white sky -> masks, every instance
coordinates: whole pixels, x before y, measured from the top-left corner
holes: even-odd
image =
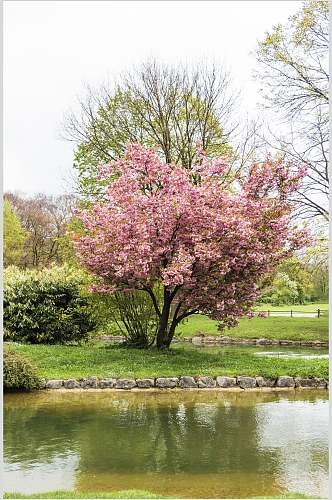
[[[73,145],[60,138],[62,116],[69,108],[75,106],[76,96],[84,96],[84,84],[95,86],[150,57],[172,63],[181,62],[190,63],[207,59],[227,66],[231,72],[235,86],[242,90],[243,109],[254,114],[259,97],[259,84],[251,79],[256,60],[253,54],[257,43],[273,25],[284,22],[302,6],[300,1],[245,0],[215,1],[28,1],[4,1],[4,190],[19,191],[27,193],[44,192],[58,194],[69,190],[73,156]]]

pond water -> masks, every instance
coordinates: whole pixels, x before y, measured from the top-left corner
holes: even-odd
[[[221,353],[234,352],[241,353],[241,352],[265,356],[274,356],[286,358],[296,357],[306,359],[318,358],[327,359],[329,358],[329,349],[324,347],[315,347],[293,346],[284,346],[276,345],[278,346],[266,345],[262,346],[256,345],[236,345],[236,344],[224,346],[220,346],[205,344],[189,344],[196,349],[202,349]]]
[[[117,392],[113,391],[55,392],[43,392],[32,394],[6,394],[4,400],[4,456],[5,468],[4,481],[5,491],[27,493],[64,489],[75,489],[83,491],[111,491],[141,489],[178,498],[245,498],[275,495],[285,492],[297,492],[327,498],[328,466],[328,410],[327,391],[248,392],[202,391],[174,391],[166,392]]]
[[[298,345],[289,345],[285,346],[279,345],[256,345],[234,344],[221,345],[215,344],[206,344],[198,342],[189,343],[176,339],[175,345],[184,345],[190,348],[223,354],[230,352],[237,352],[238,354],[245,353],[255,354],[265,356],[273,356],[287,358],[296,357],[306,359],[314,359],[318,358],[325,359],[329,359],[329,351],[328,347],[319,347],[313,346],[309,347]],[[106,341],[105,340],[104,345],[116,345],[120,342]]]

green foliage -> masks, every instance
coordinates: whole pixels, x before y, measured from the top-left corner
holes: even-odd
[[[5,349],[3,359],[3,384],[5,390],[30,390],[37,389],[41,386],[41,381],[36,369],[30,360],[23,355],[10,349]]]
[[[275,306],[303,304],[320,300],[324,301],[328,299],[328,253],[327,240],[323,238],[313,246],[308,248],[302,258],[294,257],[285,260],[278,268],[275,274],[265,280],[261,284],[262,294],[260,298],[260,303],[265,304],[270,304]]]
[[[176,89],[175,81],[164,81],[163,86],[163,97],[170,109],[165,109],[162,116],[154,107],[155,93],[149,97],[143,97],[135,87],[121,85],[113,92],[108,93],[101,99],[94,95],[89,98],[97,107],[87,119],[74,156],[74,167],[77,172],[81,194],[84,201],[103,197],[107,181],[98,179],[99,165],[122,157],[128,144],[138,142],[147,147],[155,147],[164,160],[179,162],[189,168],[196,156],[196,149],[197,143],[202,143],[202,135],[207,138],[204,147],[207,155],[211,157],[225,155],[234,153],[231,146],[226,142],[223,129],[216,110],[212,109],[208,97],[199,97],[187,88]],[[81,127],[76,124],[75,129]]]
[[[3,208],[4,241],[4,266],[6,267],[10,265],[18,265],[24,249],[24,244],[27,238],[27,233],[23,228],[19,219],[16,213],[7,199],[5,198]]]
[[[329,4],[328,0],[307,0],[300,11],[295,15],[293,16],[292,20],[294,24],[293,41],[295,45],[302,45],[309,50],[317,45],[317,27],[325,23],[329,15]]]
[[[88,297],[83,288],[86,283],[86,278],[83,273],[68,266],[64,265],[60,267],[55,266],[48,269],[22,271],[14,267],[10,267],[5,270],[4,283],[4,314],[5,340],[33,343],[42,343],[55,344],[76,341],[82,341],[87,339],[88,335],[96,326],[96,320],[93,309]]]
[[[306,0],[298,13],[291,17],[285,25],[278,24],[274,26],[272,31],[266,33],[265,39],[259,43],[257,53],[258,61],[266,66],[266,72],[262,72],[258,75],[266,84],[267,98],[277,106],[283,105],[284,111],[288,110],[295,114],[302,110],[309,112],[314,109],[313,102],[319,105],[326,105],[328,101],[328,75],[327,71],[328,51],[328,0]]]
[[[297,282],[291,279],[288,274],[282,272],[278,272],[274,278],[272,284],[262,295],[259,302],[264,303],[271,304],[275,306],[287,304],[293,304],[302,303],[304,299],[302,288],[300,291],[300,284],[298,288]]]
[[[66,234],[62,235],[57,238],[58,250],[58,260],[63,264],[69,264],[72,268],[81,269],[79,265],[77,257],[75,251],[72,239],[70,236],[71,233],[78,235],[83,233],[83,224],[81,220],[76,217],[72,217],[68,223],[66,227]]]
[[[312,301],[312,283],[311,272],[309,268],[305,264],[304,260],[296,257],[291,258],[287,259],[279,266],[279,271],[288,275],[288,276],[294,283],[296,287],[296,297],[293,303],[298,304],[303,304],[307,301]]]
[[[312,296],[313,300],[328,300],[329,280],[329,271],[328,262],[329,258],[328,245],[328,239],[325,237],[320,237],[314,246],[308,248],[304,257],[304,265],[309,269],[312,286]]]

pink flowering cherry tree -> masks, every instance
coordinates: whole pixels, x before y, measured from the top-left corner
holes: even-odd
[[[256,284],[263,275],[271,271],[282,260],[303,244],[304,232],[294,228],[290,221],[292,207],[287,198],[297,188],[305,172],[304,167],[294,173],[291,165],[269,159],[264,164],[253,164],[244,179],[229,177],[230,166],[225,158],[207,161],[202,154],[200,163],[190,170],[176,164],[163,163],[153,149],[146,149],[139,145],[129,145],[123,160],[101,167],[100,176],[113,179],[109,183],[107,200],[88,209],[76,211],[84,226],[84,234],[73,238],[81,263],[100,280],[94,287],[95,291],[112,294],[118,291],[142,290],[148,294],[154,306],[159,324],[156,339],[157,348],[169,347],[178,324],[190,315],[200,312],[220,322],[221,328],[235,325],[237,319],[247,313],[258,295]],[[158,301],[154,291],[157,285],[162,287],[162,300]]]

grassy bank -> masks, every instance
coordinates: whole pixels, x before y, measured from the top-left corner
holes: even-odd
[[[317,312],[318,308],[323,312],[328,312],[329,307],[329,303],[308,303],[310,304],[298,305],[282,305],[276,306],[269,304],[263,304],[257,305],[254,309],[258,311],[265,311],[270,310],[271,312],[276,311],[289,311],[291,310],[295,312],[299,311],[300,312]]]
[[[319,318],[285,317],[251,318],[253,319],[245,318],[241,319],[237,327],[230,329],[226,329],[223,334],[231,337],[242,338],[258,338],[298,340],[328,340],[328,316]],[[202,315],[195,315],[188,318],[188,321],[181,324],[178,328],[178,336],[192,336],[200,332],[210,335],[219,335],[221,334],[217,327],[218,323]]]
[[[189,375],[194,376],[208,375],[212,376],[223,375],[244,375],[274,377],[284,375],[308,377],[319,377],[328,378],[328,359],[323,359],[275,358],[255,355],[252,349],[244,348],[220,347],[205,349],[196,348],[190,345],[174,345],[170,351],[160,352],[153,348],[148,350],[140,350],[121,347],[117,345],[93,344],[82,346],[67,346],[25,345],[14,345],[15,350],[27,355],[33,360],[42,376],[50,379],[59,378],[81,378],[94,375],[98,377],[131,377],[135,378]]]
[[[123,491],[107,493],[103,492],[96,493],[92,492],[64,491],[57,491],[37,494],[25,495],[17,493],[5,493],[3,498],[14,499],[23,499],[27,498],[42,499],[154,499],[173,498],[153,494],[149,492],[138,490],[129,490],[127,491]],[[317,497],[312,497],[297,493],[288,493],[286,494],[282,494],[277,497],[257,497],[257,498],[272,499],[296,499],[300,498],[302,499],[319,498]]]
[[[3,498],[20,499],[30,498],[41,499],[88,499],[149,499],[168,498],[172,498],[158,495],[146,491],[140,490],[132,490],[113,492],[90,492],[68,491],[59,491],[27,495],[22,494],[18,493],[5,493]]]

